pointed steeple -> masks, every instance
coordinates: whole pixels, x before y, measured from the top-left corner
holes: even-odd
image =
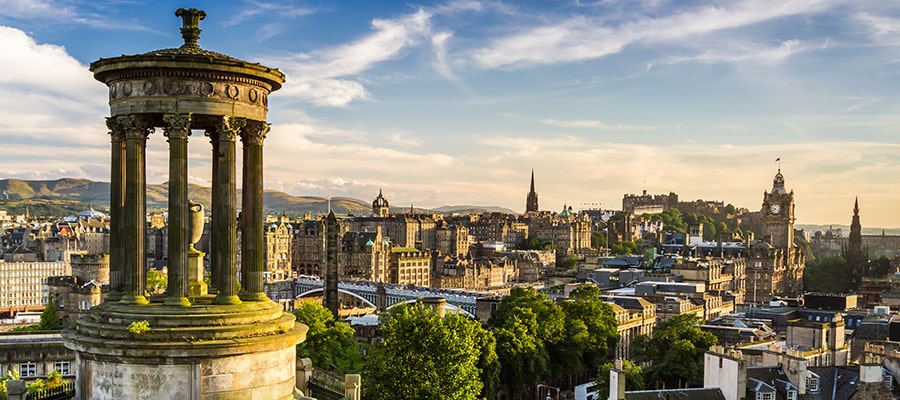
[[[853,213],[854,211],[854,216],[858,216],[859,214],[858,197],[858,195],[855,199],[854,208]]]
[[[534,171],[532,168],[531,174],[530,189],[530,193],[534,193],[535,191]]]
[[[538,196],[535,190],[534,170],[532,169],[530,185],[530,190],[527,196],[526,201],[526,213],[538,211]]]

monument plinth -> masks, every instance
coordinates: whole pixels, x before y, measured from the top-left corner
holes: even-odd
[[[185,42],[181,47],[99,60],[90,65],[96,79],[108,85],[111,116],[107,120],[111,142],[111,213],[110,297],[63,333],[67,346],[77,352],[77,399],[291,399],[295,382],[296,344],[304,340],[307,329],[265,296],[263,289],[264,250],[263,195],[263,143],[270,126],[266,121],[268,95],[281,87],[285,75],[274,69],[202,49],[197,43],[200,35],[199,23],[207,14],[197,9],[178,9],[175,14],[183,19],[182,36]],[[149,299],[145,291],[146,140],[160,126],[169,144],[169,187],[168,286],[165,296]],[[212,158],[212,206],[210,255],[211,285],[217,289],[214,296],[202,291],[198,252],[193,249],[198,223],[202,229],[204,217],[187,198],[187,144],[193,130],[201,130],[210,139]],[[237,292],[236,249],[237,216],[236,199],[236,141],[243,144],[241,291]]]

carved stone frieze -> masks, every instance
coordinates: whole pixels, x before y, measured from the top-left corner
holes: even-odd
[[[124,98],[185,96],[207,98],[219,98],[238,101],[255,105],[267,106],[268,89],[248,83],[221,81],[211,81],[168,78],[152,78],[148,79],[142,79],[122,80],[109,85],[109,97],[111,101]]]

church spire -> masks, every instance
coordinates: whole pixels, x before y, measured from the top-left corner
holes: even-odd
[[[538,197],[535,188],[534,174],[534,170],[532,169],[530,188],[530,190],[527,196],[526,203],[526,213],[533,212],[538,212]]]
[[[534,171],[532,168],[531,174],[530,189],[530,193],[536,192],[535,191],[535,186],[534,175]]]

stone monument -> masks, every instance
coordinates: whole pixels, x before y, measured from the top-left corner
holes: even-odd
[[[111,116],[106,120],[111,140],[111,219],[110,296],[63,333],[66,346],[77,352],[77,399],[292,399],[295,385],[296,344],[304,340],[307,329],[263,293],[263,142],[270,127],[266,120],[268,94],[280,88],[285,78],[279,70],[202,49],[197,43],[200,35],[199,22],[207,15],[198,9],[178,9],[175,15],[183,19],[181,47],[98,60],[89,66],[95,78],[108,86]],[[169,188],[168,287],[164,296],[148,297],[145,290],[146,140],[160,126],[169,144]],[[211,284],[217,289],[215,296],[199,290],[190,293],[198,271],[189,271],[191,249],[189,227],[197,223],[196,211],[191,218],[187,193],[187,144],[192,131],[203,131],[212,144]],[[236,204],[236,142],[239,138],[243,145],[241,291],[236,290],[237,211]]]

